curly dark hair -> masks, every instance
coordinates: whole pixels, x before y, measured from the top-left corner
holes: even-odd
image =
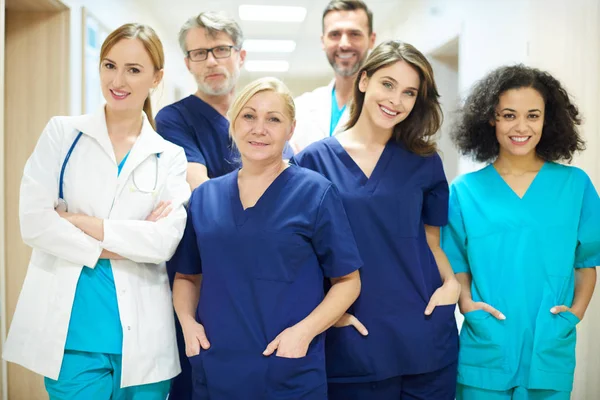
[[[500,149],[495,132],[495,127],[489,123],[496,118],[496,109],[501,95],[510,89],[533,88],[541,95],[545,103],[543,133],[536,149],[537,156],[546,161],[571,161],[575,152],[585,150],[585,143],[576,127],[581,124],[581,117],[577,108],[571,101],[567,92],[559,82],[547,72],[520,64],[497,68],[476,84],[460,110],[456,123],[451,132],[452,139],[462,154],[471,156],[476,160],[482,162],[492,162],[497,158]]]

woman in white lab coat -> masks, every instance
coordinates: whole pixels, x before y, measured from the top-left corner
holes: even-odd
[[[183,205],[191,193],[186,180],[186,159],[182,149],[162,139],[154,130],[149,93],[162,80],[164,57],[161,43],[152,28],[137,24],[126,24],[111,33],[102,46],[100,57],[100,79],[106,104],[95,114],[72,117],[55,117],[50,120],[25,167],[20,196],[20,218],[23,240],[34,249],[5,347],[3,357],[46,377],[45,382],[50,399],[128,399],[143,400],[166,399],[171,379],[180,372],[175,336],[171,297],[165,263],[173,254],[183,233],[186,217]]]

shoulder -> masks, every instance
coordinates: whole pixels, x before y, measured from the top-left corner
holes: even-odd
[[[327,95],[331,96],[330,92],[331,88],[328,84],[327,86],[318,87],[312,91],[304,93],[294,99],[296,106],[305,106],[314,105],[314,99],[322,97]]]
[[[549,173],[553,175],[553,180],[561,180],[570,181],[578,185],[586,186],[591,183],[591,179],[585,171],[579,167],[551,162],[547,162],[545,165]]]
[[[329,180],[319,173],[307,168],[291,164],[289,173],[293,174],[290,180],[291,186],[288,191],[292,196],[299,199],[318,198],[319,202],[327,192],[334,186]]]
[[[182,111],[186,106],[188,102],[188,97],[181,100],[166,106],[161,109],[157,114],[155,118],[156,122],[159,123],[166,121],[171,121],[175,119],[179,119],[183,118]]]
[[[464,190],[470,187],[483,183],[484,185],[490,172],[490,168],[494,167],[490,164],[476,171],[471,172],[463,174],[455,178],[455,179],[450,186],[452,191],[459,191]]]
[[[329,143],[335,139],[330,137],[312,143],[305,148],[300,152],[293,157],[295,162],[299,165],[301,165],[306,162],[320,158],[330,150]]]

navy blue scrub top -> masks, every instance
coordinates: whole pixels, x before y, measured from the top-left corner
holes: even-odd
[[[364,382],[377,381],[401,375],[432,372],[442,368],[458,359],[458,338],[453,306],[438,306],[430,317],[425,317],[424,311],[434,291],[442,284],[438,268],[426,240],[424,225],[443,226],[448,222],[448,186],[439,155],[424,157],[410,152],[394,140],[388,142],[370,177],[366,176],[334,136],[311,145],[292,159],[294,163],[321,173],[339,189],[364,265],[361,269],[362,290],[360,296],[349,311],[365,324],[370,334],[363,338],[352,328],[332,328],[327,331],[326,353],[328,379],[333,382]]]
[[[237,150],[233,149],[229,134],[229,121],[213,108],[195,95],[191,95],[160,110],[155,119],[157,131],[163,138],[184,148],[188,162],[199,163],[206,166],[209,178],[218,177],[235,170],[238,166],[236,161],[239,157]]]
[[[254,206],[244,210],[239,197],[238,171],[204,183],[193,192],[188,208],[188,218],[185,233],[172,261],[181,274],[203,274],[196,319],[204,325],[211,347],[191,360],[196,388],[199,384],[210,398],[247,399],[287,398],[292,399],[326,399],[326,385],[324,335],[319,335],[311,342],[306,358],[292,359],[261,355],[267,345],[280,333],[308,316],[324,298],[324,278],[345,276],[358,269],[362,264],[339,193],[331,183],[315,172],[291,165],[277,177]]]

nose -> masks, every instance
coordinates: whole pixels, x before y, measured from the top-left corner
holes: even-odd
[[[256,122],[256,123],[253,130],[255,134],[260,135],[262,135],[261,136],[266,134],[266,121],[263,119],[258,119]]]
[[[344,49],[350,47],[350,43],[348,37],[349,36],[345,33],[343,34],[342,35],[339,44],[340,47]]]
[[[525,118],[519,118],[515,127],[515,131],[519,133],[523,133],[527,131],[527,122]]]
[[[113,80],[113,85],[115,88],[119,88],[125,85],[125,81],[124,72],[121,70],[115,73]]]
[[[209,52],[207,56],[206,63],[206,65],[211,66],[219,65],[217,60],[212,52]]]

